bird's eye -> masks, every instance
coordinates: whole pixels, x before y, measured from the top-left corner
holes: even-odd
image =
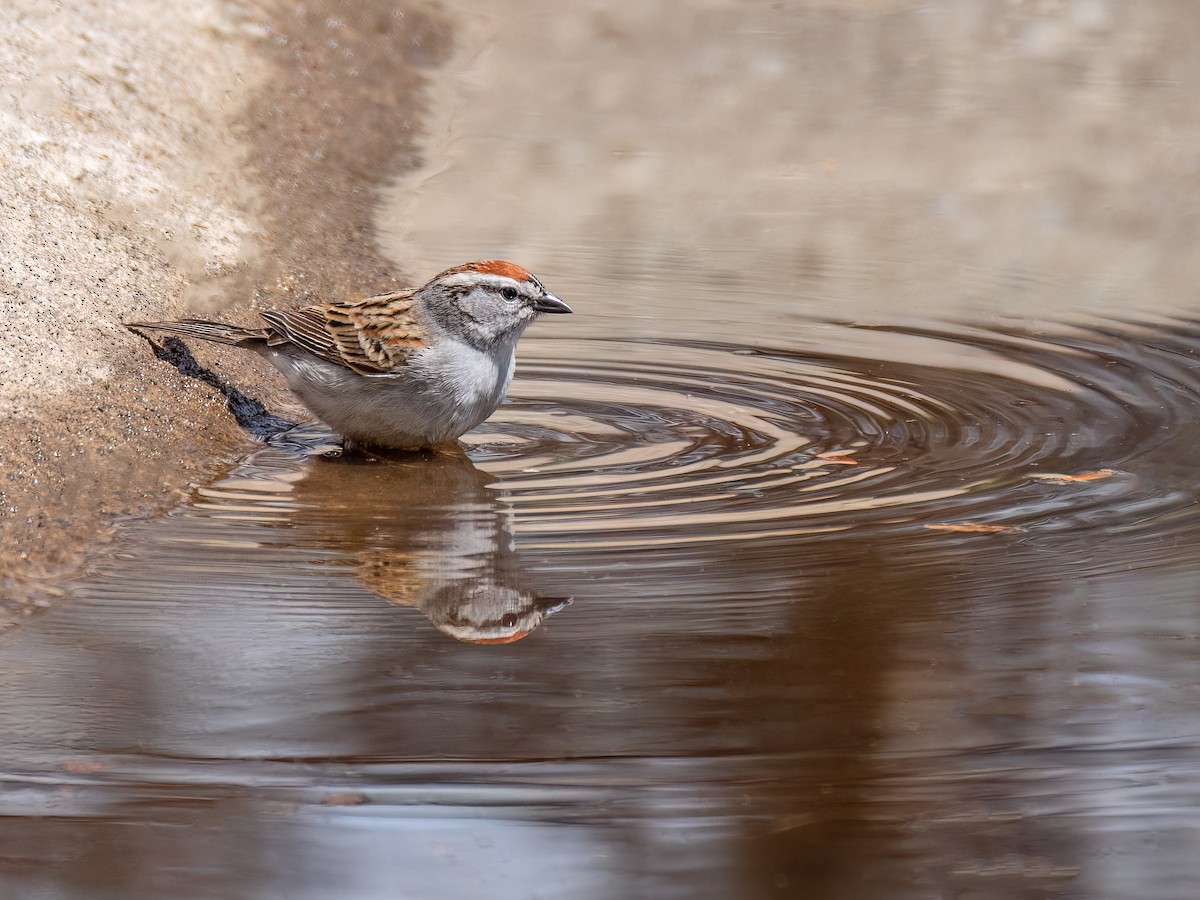
[[[506,287],[501,290],[501,296],[508,301],[513,301],[517,300],[519,295],[517,289],[510,287]]]

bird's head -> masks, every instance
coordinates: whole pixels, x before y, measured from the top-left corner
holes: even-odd
[[[543,313],[571,313],[570,307],[548,291],[535,276],[519,265],[498,259],[468,263],[442,272],[417,292],[418,298],[426,304],[432,318],[440,327],[480,349],[488,349],[503,340],[515,340],[533,319]]]

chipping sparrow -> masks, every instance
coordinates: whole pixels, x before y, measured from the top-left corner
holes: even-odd
[[[310,411],[353,444],[414,450],[452,441],[490,416],[503,400],[515,368],[514,347],[524,330],[539,313],[571,313],[571,309],[522,267],[509,262],[490,260],[468,263],[442,272],[422,287],[353,301],[334,301],[297,310],[261,312],[267,326],[258,330],[191,318],[175,322],[127,323],[130,328],[146,328],[247,348],[259,353],[284,374],[290,389]]]

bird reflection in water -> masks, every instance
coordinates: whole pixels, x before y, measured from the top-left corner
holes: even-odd
[[[295,500],[302,507],[293,514],[322,535],[321,545],[343,552],[360,583],[392,604],[419,608],[439,631],[465,643],[498,644],[519,641],[541,625],[545,618],[570,603],[570,598],[538,596],[529,586],[515,549],[508,513],[501,508],[489,477],[460,452],[428,452],[350,456],[314,460],[295,487]]]
[[[292,426],[200,364],[181,341],[170,337],[161,346],[154,343],[155,353],[187,375],[218,388],[225,395],[230,412],[246,431],[272,442],[240,466],[238,476],[260,482],[262,477],[295,485],[296,508],[288,518],[292,540],[342,552],[355,564],[360,583],[389,602],[421,609],[439,630],[464,643],[511,643],[528,635],[550,614],[569,604],[570,598],[539,597],[526,587],[507,517],[488,486],[490,479],[457,447],[435,451],[342,454],[332,434],[318,425]],[[299,477],[292,470],[296,452],[313,458]],[[307,528],[318,537],[305,540],[300,533]]]

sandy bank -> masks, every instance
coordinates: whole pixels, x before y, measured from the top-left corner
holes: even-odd
[[[425,70],[444,60],[450,48],[449,21],[426,9],[382,2],[270,4],[219,1],[42,4],[18,0],[0,12],[0,70],[7,74],[0,96],[0,310],[5,334],[0,347],[0,546],[0,589],[9,608],[44,601],[53,579],[77,564],[83,546],[103,539],[113,517],[155,510],[248,445],[218,397],[153,359],[144,344],[119,325],[123,319],[211,312],[299,302],[318,294],[362,294],[403,281],[393,262],[379,255],[371,228],[377,184],[415,166]],[[269,373],[234,354],[223,354],[220,367],[243,387],[286,411],[287,399]]]

